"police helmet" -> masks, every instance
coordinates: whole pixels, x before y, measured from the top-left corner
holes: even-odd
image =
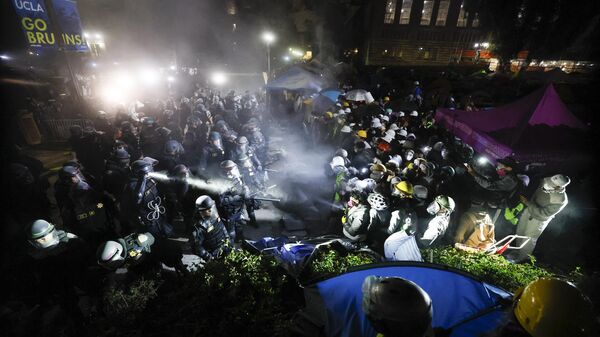
[[[118,242],[114,241],[107,241],[100,245],[97,251],[97,258],[98,264],[109,270],[113,270],[117,269],[122,266],[125,262],[125,250],[122,244]]]
[[[386,277],[368,276],[364,281],[362,287],[362,309],[377,332],[387,336],[422,337],[431,327],[433,312],[433,305],[430,297],[423,289],[414,282],[398,277]]]
[[[210,196],[206,195],[203,195],[199,197],[195,200],[196,209],[200,211],[211,209],[215,204],[215,202]]]
[[[131,167],[134,174],[137,175],[143,175],[149,173],[153,171],[153,166],[151,162],[147,160],[143,159],[139,160],[134,161]]]

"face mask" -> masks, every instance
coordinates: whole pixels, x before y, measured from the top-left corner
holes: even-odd
[[[427,212],[432,215],[436,215],[440,210],[440,207],[438,203],[434,201],[427,207]]]

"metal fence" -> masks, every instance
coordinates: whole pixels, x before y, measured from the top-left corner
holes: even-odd
[[[78,125],[82,128],[89,127],[87,126],[93,127],[93,121],[86,119],[42,119],[41,122],[41,126],[44,134],[48,140],[57,141],[63,141],[68,139],[70,135],[70,127]]]

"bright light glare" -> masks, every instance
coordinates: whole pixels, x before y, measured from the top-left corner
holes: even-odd
[[[12,58],[6,55],[0,55],[0,59],[5,60],[9,60]]]
[[[291,54],[297,57],[299,57],[303,56],[304,53],[301,51],[294,49],[290,50]]]
[[[173,82],[175,81],[175,77],[171,76],[168,76],[167,79],[168,82]]]
[[[97,64],[95,63],[91,63],[92,68],[93,67],[97,67]]]
[[[484,164],[488,163],[489,160],[484,156],[482,156],[477,159],[479,160],[477,160],[480,165],[484,165]]]
[[[288,62],[289,60],[290,62],[290,57],[286,55],[283,57],[284,61]]]
[[[86,32],[83,33],[83,34],[85,38],[89,38],[90,36],[90,34]]]
[[[132,76],[125,72],[121,72],[116,74],[115,77],[116,84],[118,88],[122,89],[126,89],[131,88],[134,84],[134,80]]]
[[[102,35],[100,33],[96,33],[95,36],[96,39],[102,39]]]
[[[157,83],[159,79],[159,75],[157,71],[153,69],[149,68],[145,69],[140,70],[140,78],[143,82],[144,84],[149,85],[153,85]]]
[[[267,31],[262,34],[262,40],[268,44],[272,43],[275,41],[276,37],[274,33],[270,32]]]
[[[175,65],[171,65],[170,68],[170,70],[174,71],[175,69],[176,71],[176,66]]]
[[[119,103],[123,103],[125,100],[125,91],[121,88],[120,88],[113,86],[106,86],[101,92],[102,98],[108,103],[112,103],[114,104]]]
[[[220,86],[225,84],[228,80],[228,79],[225,73],[221,72],[214,72],[211,76],[211,80],[215,85]]]

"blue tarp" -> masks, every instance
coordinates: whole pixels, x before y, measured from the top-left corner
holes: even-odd
[[[320,75],[304,69],[299,66],[293,66],[285,72],[281,74],[275,79],[270,82],[266,85],[267,90],[301,90],[305,91],[318,92],[327,86],[324,78]]]
[[[426,263],[397,263],[378,264],[366,269],[349,272],[317,283],[306,288],[307,303],[319,306],[323,306],[327,317],[324,326],[326,336],[377,336],[375,331],[364,314],[361,307],[362,295],[361,287],[364,280],[368,275],[385,276],[399,276],[415,282],[429,294],[433,303],[433,327],[449,328],[466,319],[470,318],[487,309],[494,308],[503,299],[509,300],[512,295],[503,290],[479,281],[461,272],[453,271],[443,267]],[[479,336],[483,333],[495,329],[503,320],[504,314],[502,309],[498,308],[490,311],[476,319],[460,324],[452,330],[451,337],[462,337]]]
[[[324,90],[320,92],[320,95],[327,97],[330,100],[335,103],[342,92],[341,90],[333,89],[324,89]]]

